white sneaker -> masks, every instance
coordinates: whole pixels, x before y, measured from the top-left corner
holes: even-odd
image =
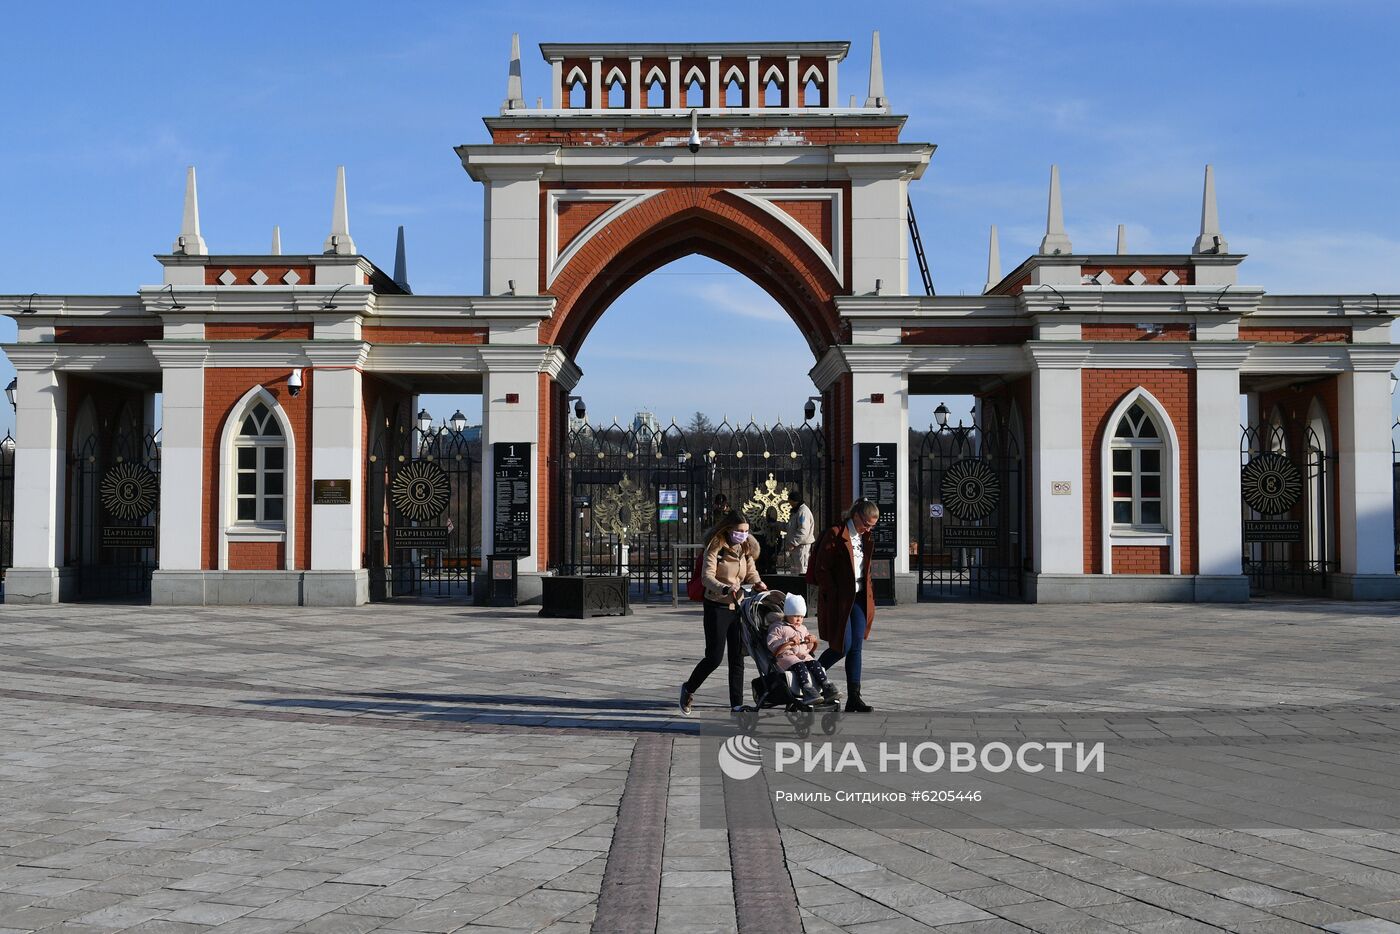
[[[682,715],[689,716],[693,713],[693,693],[688,690],[685,684],[681,684],[680,689],[679,708]]]

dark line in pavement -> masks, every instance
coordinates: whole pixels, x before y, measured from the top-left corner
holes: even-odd
[[[592,930],[596,934],[639,934],[657,929],[666,815],[672,755],[672,739],[666,736],[642,735],[635,743],[599,896],[596,915]]]
[[[742,934],[771,934],[775,932],[801,932],[803,928],[795,891],[788,868],[766,778],[761,773],[749,779],[737,780],[724,776],[724,796],[730,847],[731,869],[738,930]]]

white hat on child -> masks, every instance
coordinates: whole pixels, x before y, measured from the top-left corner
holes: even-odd
[[[805,598],[800,595],[794,593],[788,594],[784,603],[783,616],[798,616],[805,617],[807,609]]]

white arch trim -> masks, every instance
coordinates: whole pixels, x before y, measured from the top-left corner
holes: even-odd
[[[737,65],[733,65],[725,74],[722,84],[727,87],[732,82],[737,82],[742,88],[746,83],[746,78],[744,72]]]
[[[218,486],[219,494],[219,544],[217,560],[218,570],[228,570],[228,547],[230,539],[241,541],[284,542],[284,570],[295,570],[295,546],[297,493],[296,480],[296,437],[286,413],[274,397],[261,384],[249,390],[230,410],[220,437]],[[284,530],[250,528],[246,531],[240,528],[231,533],[235,485],[232,481],[234,443],[246,415],[258,401],[263,402],[279,423],[286,441],[286,455],[284,469]]]
[[[843,233],[844,217],[842,193],[840,189],[764,189],[758,190],[728,189],[727,192],[760,208],[781,222],[804,242],[833,274],[839,283],[844,284],[844,262]],[[832,244],[830,249],[797,221],[795,217],[773,203],[779,201],[807,201],[822,200],[829,202],[831,215]]]
[[[611,189],[574,189],[570,190],[550,190],[547,195],[546,212],[546,284],[551,284],[583,246],[610,223],[647,200],[661,193],[662,189],[623,190]],[[593,201],[614,202],[613,206],[592,221],[561,250],[558,243],[559,204],[565,201]]]
[[[647,74],[642,86],[649,88],[653,84],[658,82],[664,86],[667,84],[666,76],[659,66],[653,66]]]
[[[683,86],[688,87],[693,83],[698,82],[703,88],[707,83],[706,76],[698,66],[693,66],[686,74],[683,82]]]
[[[1181,572],[1180,500],[1181,490],[1181,448],[1174,426],[1164,406],[1146,389],[1140,386],[1128,393],[1109,414],[1099,455],[1100,463],[1101,536],[1104,574],[1112,574],[1112,549],[1115,544],[1126,546],[1170,546],[1170,573],[1178,576]],[[1114,532],[1112,517],[1112,476],[1111,455],[1113,435],[1119,422],[1134,403],[1141,402],[1160,429],[1167,446],[1168,487],[1163,498],[1163,515],[1166,533],[1152,534]]]
[[[776,65],[772,65],[764,74],[762,81],[765,85],[771,82],[775,82],[781,86],[786,83],[785,74]]]
[[[820,85],[824,84],[824,77],[821,69],[814,65],[810,66],[802,80],[803,85],[809,82],[814,82]]]
[[[607,76],[604,82],[605,87],[610,87],[616,83],[621,83],[625,88],[627,84],[626,79],[622,71],[619,67],[614,66]]]
[[[582,83],[586,88],[588,84],[588,78],[580,67],[576,66],[569,72],[565,82],[565,88],[571,88],[577,83]]]

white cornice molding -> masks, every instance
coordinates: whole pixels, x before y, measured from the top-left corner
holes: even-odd
[[[496,373],[546,372],[546,362],[553,347],[546,345],[530,345],[496,346],[487,345],[478,347],[481,363],[486,371]]]
[[[1359,372],[1391,372],[1400,362],[1400,345],[1391,344],[1387,345],[1351,346],[1347,348],[1351,370]]]
[[[304,354],[310,360],[313,367],[363,367],[367,359],[370,345],[366,341],[347,340],[343,341],[318,341],[301,344]]]
[[[844,284],[844,192],[838,188],[752,189],[726,188],[726,192],[758,207],[781,223],[807,245],[833,275],[838,283]],[[832,242],[830,248],[798,222],[794,216],[773,203],[784,201],[815,201],[825,201],[830,211]]]
[[[17,344],[5,344],[0,347],[17,371],[37,371],[53,369],[76,372],[154,372],[159,368],[150,348],[142,344],[92,345]]]
[[[1196,369],[1205,369],[1238,370],[1247,358],[1251,349],[1250,344],[1212,344],[1192,343],[1189,348]]]
[[[992,295],[968,296],[926,296],[860,295],[856,296],[837,296],[835,300],[838,313],[841,317],[851,319],[899,319],[909,326],[926,326],[940,319],[948,319],[956,323],[960,319],[976,318],[980,319],[997,318],[1006,323],[1016,323],[1009,319],[1024,317],[1015,297]]]
[[[1052,341],[1030,341],[1023,346],[1026,359],[1030,361],[1036,369],[1082,369],[1090,355],[1091,347],[1087,344]]]
[[[545,295],[526,296],[506,295],[480,296],[378,295],[362,324],[369,325],[383,323],[377,319],[417,318],[468,319],[467,323],[472,327],[487,326],[492,319],[510,320],[514,323],[524,320],[544,320],[552,316],[556,301],[555,296]]]
[[[401,345],[377,344],[370,347],[364,369],[368,372],[438,374],[442,373],[463,375],[480,374],[486,370],[481,351],[485,349],[483,345],[445,345],[437,344]]]
[[[576,364],[562,349],[552,345],[544,356],[542,363],[542,371],[548,375],[566,391],[571,392],[576,388],[583,375],[582,371]]]
[[[1196,365],[1190,342],[1162,341],[1107,341],[1103,342],[1088,342],[1080,345],[1089,349],[1089,356],[1084,365],[1086,368],[1161,369],[1191,369]]]
[[[22,296],[0,296],[0,316],[9,316],[19,322],[70,317],[91,317],[104,319],[104,323],[137,325],[151,323],[141,319],[149,316],[135,295],[44,295]]]
[[[842,376],[849,374],[851,370],[843,354],[841,346],[833,345],[828,348],[817,362],[809,371],[809,376],[818,390],[823,393]]]
[[[209,343],[199,342],[151,341],[146,345],[161,369],[186,368],[199,368],[205,366],[209,356],[210,348]]]
[[[953,374],[1019,374],[1028,372],[1031,368],[1026,354],[1021,345],[993,345],[975,346],[905,345],[908,355],[903,369],[910,375]]]
[[[1294,345],[1257,343],[1252,346],[1246,359],[1240,368],[1242,373],[1256,374],[1291,373],[1333,373],[1344,372],[1352,367],[1347,345]]]

